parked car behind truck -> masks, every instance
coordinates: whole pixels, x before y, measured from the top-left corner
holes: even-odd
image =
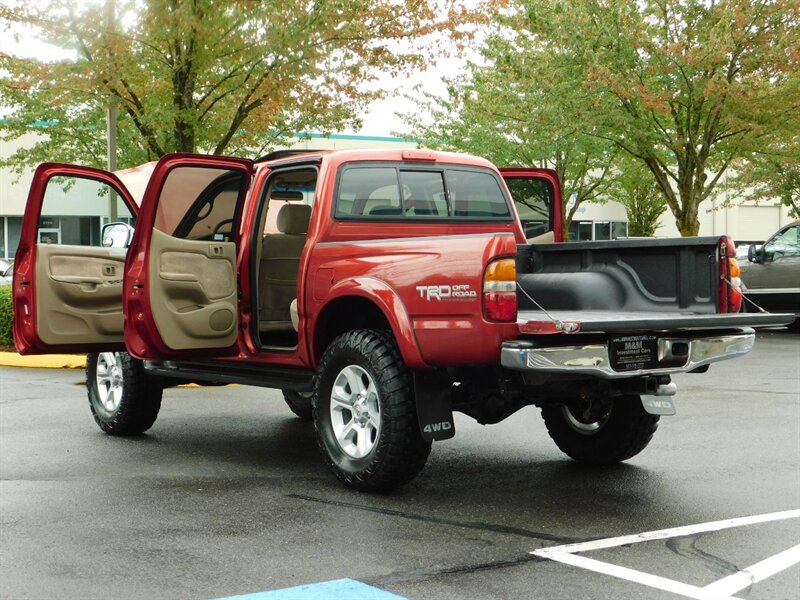
[[[800,222],[796,221],[781,228],[762,245],[753,244],[748,247],[748,261],[741,265],[741,275],[746,301],[743,307],[746,311],[755,312],[761,309],[773,312],[790,312],[800,317]]]
[[[551,436],[566,454],[585,463],[606,464],[633,457],[649,443],[661,414],[672,414],[673,373],[705,371],[711,363],[747,353],[754,343],[753,326],[786,323],[789,315],[738,314],[741,298],[734,276],[734,245],[725,237],[562,244],[559,183],[554,171],[531,169],[500,170],[481,158],[440,152],[364,150],[273,155],[259,161],[215,156],[173,155],[162,158],[154,169],[140,207],[114,175],[96,169],[46,163],[37,169],[26,208],[14,284],[16,344],[24,354],[58,351],[89,352],[87,382],[90,407],[100,428],[115,436],[145,432],[157,418],[164,383],[184,380],[243,383],[281,389],[292,411],[313,421],[320,450],[331,470],[345,485],[362,490],[390,489],[411,480],[424,466],[433,442],[454,436],[453,411],[460,411],[485,424],[500,422],[525,405],[540,406]],[[75,195],[75,203],[97,203],[96,212],[59,233],[62,244],[42,243],[38,229],[67,191]],[[525,223],[520,221],[509,189],[527,206]],[[136,221],[128,249],[115,244]],[[94,237],[90,226],[122,219]]]

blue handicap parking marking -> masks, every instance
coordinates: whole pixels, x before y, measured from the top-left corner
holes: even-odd
[[[336,580],[281,589],[227,597],[219,600],[407,600],[402,597],[352,579],[339,579]]]

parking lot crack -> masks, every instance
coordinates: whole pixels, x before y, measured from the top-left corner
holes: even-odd
[[[514,567],[532,562],[547,561],[536,556],[529,555],[520,557],[475,564],[449,567],[437,569],[402,572],[372,579],[365,579],[364,583],[381,587],[403,584],[416,583],[453,575],[471,574],[476,572]]]
[[[701,560],[711,567],[714,571],[725,574],[735,573],[741,570],[738,566],[722,558],[702,550],[696,546],[698,539],[697,535],[696,536],[684,537],[668,539],[666,543],[667,548],[680,556],[692,559],[696,558]]]
[[[555,542],[563,544],[587,541],[583,538],[573,538],[555,535],[543,532],[537,532],[515,527],[489,523],[475,522],[467,522],[414,513],[398,510],[324,499],[300,494],[288,494],[286,497],[350,509],[358,510],[418,521],[502,534]]]

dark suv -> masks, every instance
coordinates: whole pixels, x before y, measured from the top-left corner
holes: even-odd
[[[781,228],[761,246],[751,245],[748,252],[748,263],[741,266],[741,277],[746,298],[760,307],[771,312],[792,312],[800,316],[800,220]],[[758,310],[749,302],[745,302],[745,311],[754,312]]]

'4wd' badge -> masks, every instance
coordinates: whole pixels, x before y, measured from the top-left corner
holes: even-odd
[[[470,285],[434,285],[432,286],[416,286],[416,289],[419,293],[421,298],[428,301],[434,300],[438,301],[447,300],[454,300],[473,299],[478,297],[476,291],[472,290]]]

